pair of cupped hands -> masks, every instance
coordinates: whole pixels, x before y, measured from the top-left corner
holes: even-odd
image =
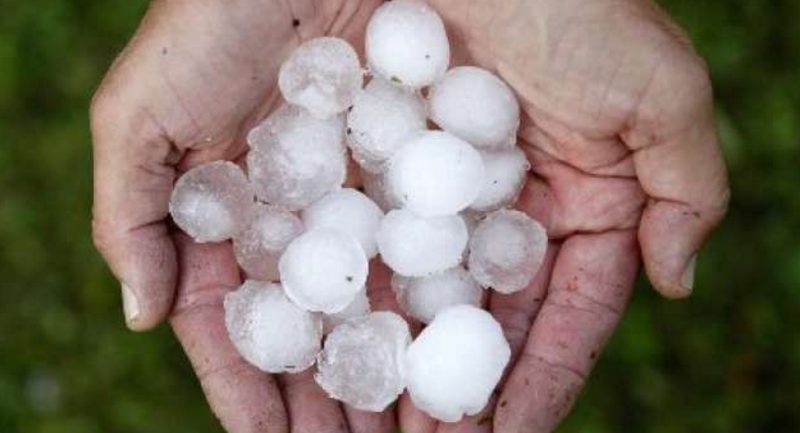
[[[367,21],[380,0],[154,0],[135,35],[111,68],[94,98],[91,114],[94,149],[94,241],[121,283],[126,324],[133,330],[147,330],[168,318],[192,363],[212,408],[228,432],[390,433],[399,427],[404,433],[493,431],[500,433],[551,432],[566,415],[627,305],[641,260],[654,288],[668,298],[683,298],[692,292],[696,255],[706,237],[725,214],[728,198],[727,178],[714,123],[711,87],[704,64],[681,29],[650,0],[430,0],[447,25],[455,64],[474,64],[496,72],[515,90],[523,110],[519,139],[533,167],[517,207],[544,224],[552,241],[544,264],[530,287],[514,295],[491,294],[487,307],[502,325],[512,348],[512,361],[500,386],[484,412],[452,424],[438,423],[413,407],[407,395],[385,413],[363,413],[328,398],[308,374],[270,376],[247,364],[228,341],[221,299],[242,282],[230,244],[195,244],[168,222],[168,200],[177,175],[198,164],[217,159],[240,161],[247,149],[246,133],[281,102],[276,82],[279,65],[301,41],[324,35],[342,36],[360,50]],[[395,308],[386,270],[375,265],[368,285],[373,308]]]

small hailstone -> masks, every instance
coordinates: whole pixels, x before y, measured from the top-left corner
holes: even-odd
[[[321,347],[322,331],[322,318],[318,315],[303,310],[288,300],[279,284],[247,280],[239,289],[226,295],[224,301],[226,327],[231,341],[245,360],[262,370],[270,373],[297,372],[304,370],[312,365]]]
[[[423,216],[434,216],[455,214],[470,205],[477,197],[485,181],[485,169],[480,154],[469,144],[446,132],[440,131],[427,131],[403,146],[390,160],[387,175],[388,186],[406,207]]]
[[[397,209],[389,212],[382,221],[377,236],[378,248],[384,263],[397,273],[407,276],[423,276],[450,268],[460,263],[468,240],[468,233],[464,222],[459,215],[435,217],[421,217],[406,209]]]
[[[224,161],[215,161],[198,166],[188,171],[179,178],[174,187],[169,204],[169,211],[177,225],[197,242],[216,242],[229,239],[245,228],[251,218],[254,201],[254,193],[242,170],[232,162]]]
[[[254,215],[249,224],[243,231],[233,238],[233,249],[238,263],[250,278],[266,281],[275,281],[279,280],[278,267],[278,259],[291,240],[303,233],[303,225],[299,218],[290,212],[275,206],[256,203]]]
[[[476,228],[470,241],[469,269],[475,279],[485,287],[490,287],[501,293],[513,293],[526,288],[538,271],[544,259],[548,242],[547,233],[539,223],[520,211],[503,209],[489,214]]]
[[[369,300],[367,293],[366,288],[362,288],[356,295],[353,301],[343,310],[339,312],[331,314],[327,314],[323,316],[323,329],[325,334],[329,333],[337,326],[351,319],[368,315],[371,311]]]
[[[490,72],[480,68],[471,66],[464,66],[451,69],[444,77],[431,88],[429,95],[430,118],[441,128],[482,149],[496,149],[513,146],[516,140],[516,132],[519,125],[519,106],[514,94],[502,80]]]
[[[294,239],[288,246],[279,260],[279,270],[281,279],[288,297],[299,306],[307,310],[332,314],[343,310],[352,302],[356,295],[365,285],[368,272],[368,260],[358,241],[346,233],[328,229],[317,229],[309,231]]]
[[[347,188],[333,191],[303,210],[301,216],[306,228],[310,230],[324,228],[339,230],[352,236],[359,241],[367,257],[371,258],[378,254],[375,236],[384,213],[369,197],[354,189]]]
[[[317,117],[326,118],[346,110],[351,104],[357,92],[363,84],[363,75],[357,54],[350,44],[343,39],[332,37],[319,37],[308,41],[299,46],[282,65],[279,72],[278,84],[284,98],[292,104],[303,107]]]
[[[374,174],[366,171],[361,172],[365,194],[373,200],[382,210],[387,211],[393,209],[400,208],[402,204],[399,199],[392,192],[387,185],[385,173]]]
[[[469,207],[470,210],[481,212],[489,212],[513,204],[516,200],[525,182],[530,165],[524,152],[518,146],[507,150],[491,151],[485,151],[481,153],[486,171],[486,176],[484,184],[478,196]]]
[[[404,386],[403,373],[401,367],[406,349],[411,341],[408,325],[400,316],[392,312],[380,311],[343,323],[334,329],[327,337],[323,350],[318,357],[318,372],[315,376],[317,383],[332,397],[360,410],[375,412],[383,411],[402,393]]]
[[[470,305],[459,305],[442,310],[408,348],[404,364],[407,387],[414,405],[436,419],[447,422],[457,422],[465,415],[475,415],[484,408],[493,390],[497,385],[510,358],[510,347],[498,322],[487,312]]]
[[[409,137],[426,129],[426,111],[424,103],[419,93],[392,85],[380,77],[375,77],[356,97],[347,117],[347,140],[355,159],[364,170],[376,173],[383,171],[385,163]]]
[[[289,105],[284,105],[248,134],[248,142],[251,148],[247,156],[249,177],[260,200],[292,210],[302,209],[343,184],[346,176],[347,164],[346,150],[344,146],[344,120],[342,115],[323,120],[315,118],[303,109]]]
[[[365,36],[366,56],[371,70],[395,84],[415,88],[428,86],[445,73],[450,62],[450,48],[443,22],[434,10],[421,0],[397,0],[385,3],[377,9],[368,23]]]
[[[452,306],[464,304],[480,307],[483,291],[481,287],[463,267],[459,266],[425,277],[405,277],[394,273],[391,283],[400,304],[411,316],[424,323],[430,323],[438,312]]]

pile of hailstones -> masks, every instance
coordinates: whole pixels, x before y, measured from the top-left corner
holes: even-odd
[[[472,66],[448,69],[450,49],[443,23],[435,12],[419,0],[399,0],[383,4],[372,17],[366,30],[366,53],[371,79],[363,89],[364,74],[355,51],[346,41],[326,36],[300,44],[280,68],[278,85],[286,103],[248,134],[247,174],[232,162],[210,162],[188,171],[175,184],[169,212],[178,226],[198,242],[216,242],[231,239],[237,261],[249,279],[225,298],[225,319],[230,338],[244,359],[267,373],[298,372],[317,364],[316,382],[332,397],[361,410],[382,411],[407,389],[414,404],[435,418],[451,422],[482,410],[509,360],[510,348],[497,321],[480,307],[485,287],[504,294],[522,290],[532,279],[542,262],[548,239],[542,226],[519,211],[507,209],[516,201],[530,166],[515,142],[520,110],[512,90],[491,72]],[[399,315],[388,311],[371,312],[365,288],[370,260],[378,256],[394,272],[391,283],[400,304],[411,317],[428,324],[413,341],[407,322]],[[365,192],[343,187],[348,167],[348,149],[361,169]],[[440,129],[428,129],[428,118]]]

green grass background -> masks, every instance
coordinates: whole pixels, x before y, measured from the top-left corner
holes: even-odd
[[[0,0],[0,433],[220,432],[180,349],[165,326],[147,335],[134,335],[123,329],[117,285],[90,242],[91,158],[87,111],[91,93],[116,52],[121,49],[147,5],[144,0]],[[795,0],[663,0],[663,4],[688,30],[711,67],[717,98],[717,113],[731,174],[733,200],[729,216],[699,260],[696,296],[686,303],[663,302],[640,280],[636,297],[575,410],[560,431],[567,433],[642,432],[667,433],[800,432],[800,109],[800,3]]]

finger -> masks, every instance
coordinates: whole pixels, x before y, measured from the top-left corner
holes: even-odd
[[[223,299],[226,293],[236,288],[240,283],[239,274],[231,248],[228,243],[208,244],[195,244],[185,235],[176,233],[176,244],[178,248],[181,272],[175,308],[171,316],[171,324],[195,370],[212,409],[228,433],[284,433],[288,431],[286,415],[279,390],[273,378],[244,361],[229,340],[224,321]]]
[[[403,433],[434,433],[437,427],[438,422],[416,407],[413,403],[408,393],[402,394],[398,403],[398,417],[400,429]]]
[[[527,342],[502,391],[495,413],[494,426],[497,433],[528,433],[551,432],[568,412],[604,344],[612,333],[629,298],[635,278],[638,264],[638,254],[634,230],[627,230],[596,234],[574,235],[563,243],[556,259],[548,294],[530,332]]]
[[[491,433],[494,408],[497,400],[496,395],[493,395],[485,407],[477,414],[465,417],[460,421],[453,423],[440,422],[437,427],[436,433]]]
[[[726,213],[729,196],[726,170],[719,145],[713,114],[711,86],[705,69],[698,58],[684,49],[676,50],[663,61],[667,66],[658,70],[642,100],[639,114],[630,131],[623,137],[628,145],[635,150],[634,161],[641,185],[651,198],[642,218],[639,235],[645,267],[651,282],[662,295],[671,298],[687,297],[693,289],[695,259],[698,251],[707,237]]]
[[[345,406],[345,413],[351,433],[392,433],[396,431],[395,410],[394,405],[381,412],[370,412],[358,410],[351,407]]]
[[[313,377],[313,370],[307,370],[296,374],[284,374],[280,376],[280,381],[289,416],[292,433],[349,433],[347,422],[338,402],[328,397],[315,381]]]

